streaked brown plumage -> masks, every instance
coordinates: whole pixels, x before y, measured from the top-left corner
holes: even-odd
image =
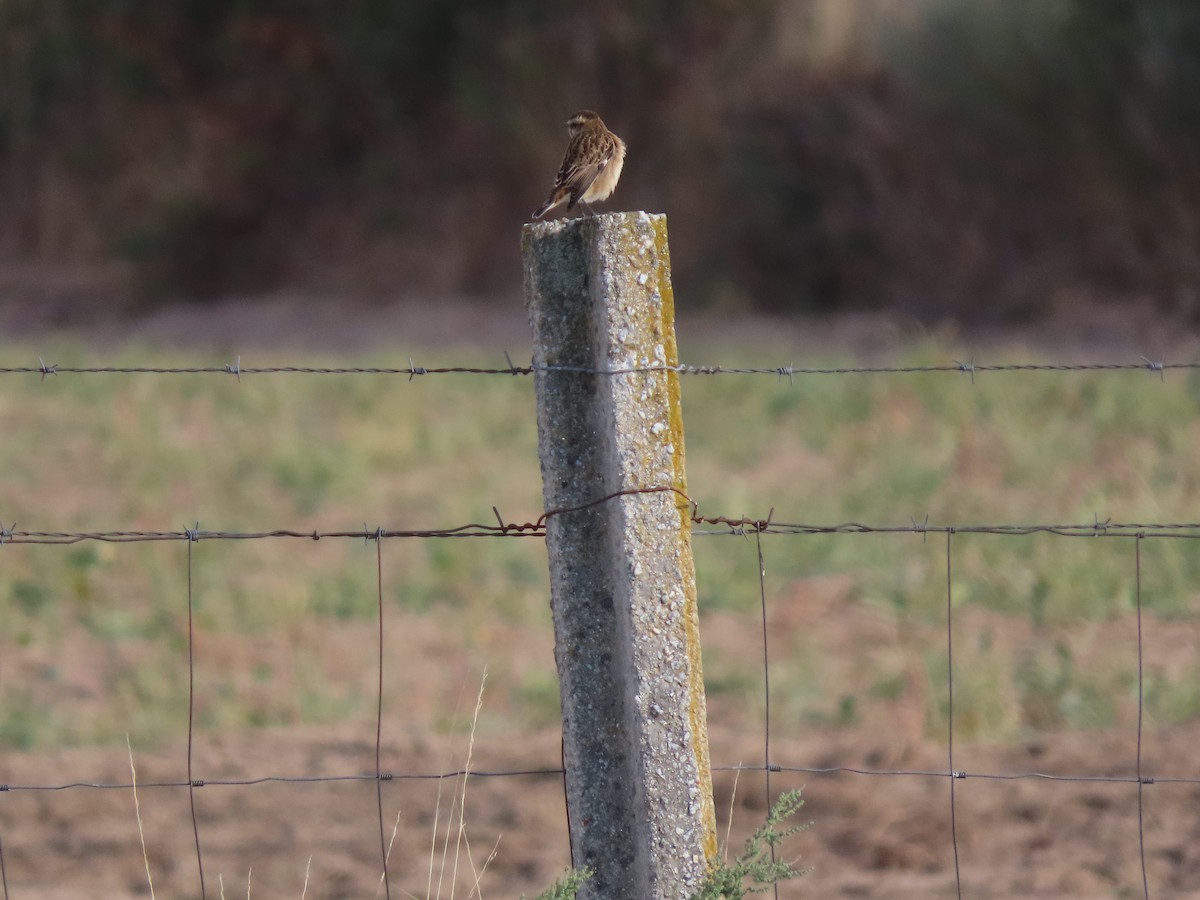
[[[593,214],[588,203],[605,200],[613,192],[620,177],[626,152],[626,144],[608,129],[594,111],[584,110],[577,113],[566,122],[570,137],[567,149],[554,185],[544,205],[532,215],[536,220],[565,201],[567,212],[579,203],[588,215]]]

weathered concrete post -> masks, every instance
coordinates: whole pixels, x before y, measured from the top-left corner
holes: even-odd
[[[547,521],[552,606],[563,716],[567,797],[574,865],[596,870],[580,895],[591,900],[675,900],[691,895],[716,855],[716,843],[688,503],[670,488],[686,491],[678,372],[617,372],[678,364],[665,215],[623,213],[526,225],[522,236],[526,301],[533,331],[539,446],[546,510],[562,510]],[[650,487],[667,491],[611,495]]]

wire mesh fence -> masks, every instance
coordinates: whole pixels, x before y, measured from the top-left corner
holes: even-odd
[[[1136,829],[1128,836],[1144,897],[1157,890],[1147,852],[1154,803],[1161,792],[1179,792],[1200,786],[1200,773],[1150,764],[1144,756],[1147,674],[1145,661],[1156,649],[1143,624],[1146,545],[1200,539],[1200,522],[1123,522],[1097,518],[1090,522],[1024,523],[932,522],[926,517],[899,524],[860,522],[808,523],[782,509],[755,516],[714,514],[695,498],[679,495],[689,506],[701,553],[707,541],[735,540],[741,552],[753,554],[758,582],[742,587],[755,597],[761,638],[756,660],[745,665],[758,673],[749,688],[759,725],[760,760],[751,763],[713,756],[717,772],[761,774],[765,797],[772,797],[780,779],[796,776],[910,780],[944,786],[944,848],[956,895],[970,895],[970,855],[960,853],[960,838],[982,823],[963,820],[963,796],[977,783],[1083,784],[1128,788],[1128,795],[1117,806],[1136,811]],[[21,547],[69,547],[79,545],[177,543],[187,550],[178,574],[177,601],[186,611],[186,638],[177,662],[187,673],[187,734],[184,778],[146,780],[8,780],[0,786],[0,815],[7,796],[165,789],[186,793],[196,882],[201,897],[214,894],[211,872],[206,880],[206,847],[203,809],[196,800],[206,789],[351,783],[375,788],[372,826],[381,896],[393,896],[389,865],[389,810],[384,789],[399,782],[562,778],[562,767],[542,757],[507,768],[461,766],[406,770],[389,764],[386,736],[393,723],[385,713],[389,657],[384,641],[395,614],[386,598],[389,580],[403,582],[404,572],[388,572],[383,548],[393,542],[523,538],[544,539],[547,520],[568,510],[549,510],[511,522],[492,506],[494,520],[418,529],[363,525],[362,529],[207,530],[198,523],[166,531],[118,530],[40,531],[0,518],[0,559]],[[196,767],[198,685],[194,674],[200,650],[196,630],[196,547],[247,542],[347,542],[371,547],[376,612],[371,642],[374,689],[372,768],[331,772],[260,771],[231,778]],[[1085,540],[1126,554],[1135,627],[1125,636],[1125,649],[1135,654],[1134,711],[1129,753],[1097,769],[1056,771],[968,766],[963,760],[955,697],[979,647],[963,641],[960,622],[965,610],[955,593],[963,588],[955,564],[962,540],[987,539]],[[788,603],[769,584],[775,541],[795,542],[823,536],[844,540],[886,538],[915,541],[939,551],[944,578],[941,599],[943,638],[939,651],[945,681],[938,688],[944,721],[943,766],[864,765],[850,759],[807,759],[795,740],[796,722],[780,729],[780,667],[793,661],[791,644],[778,649],[779,631],[771,611]],[[1141,363],[1103,364],[1032,364],[804,369],[791,367],[727,368],[716,366],[680,366],[674,370],[687,375],[766,375],[789,380],[808,375],[864,375],[1026,373],[1098,372],[1163,374],[1170,369],[1200,369],[1200,364]],[[0,374],[39,376],[122,374],[151,375],[264,374],[420,376],[438,374],[528,376],[532,367],[358,368],[244,367],[236,365],[219,367],[64,367],[44,364],[0,369]],[[10,818],[0,834],[0,872],[6,897],[23,895],[15,883],[10,890],[11,837],[22,825]],[[633,493],[679,492],[672,487],[649,485],[638,491],[596,497],[594,505]],[[1164,892],[1197,876],[1190,870],[1158,889]],[[1187,859],[1175,867],[1185,869],[1196,863]]]

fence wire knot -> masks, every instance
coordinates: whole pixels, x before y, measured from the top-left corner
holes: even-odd
[[[955,359],[954,362],[957,365],[960,372],[965,374],[969,374],[972,385],[975,381],[976,365],[972,362],[974,361],[965,363]]]
[[[191,542],[198,542],[199,538],[199,525],[197,521],[193,528],[189,528],[185,525],[183,528],[183,532],[187,540]]]
[[[1139,783],[1146,785],[1151,785],[1155,784],[1155,778],[1152,776],[1141,776],[1139,779]]]
[[[424,375],[428,374],[427,368],[421,367],[416,367],[411,356],[409,358],[409,381],[412,381],[416,375]]]
[[[236,379],[240,383],[241,370],[240,359],[240,355],[238,355],[234,364],[227,364],[225,368],[228,373],[235,375]]]
[[[952,770],[950,774],[953,778],[958,779],[965,779],[969,776],[965,771],[957,770]]]
[[[0,524],[0,545],[1,545],[7,542],[11,542],[15,528],[17,523],[14,522],[12,526],[6,527]]]
[[[39,369],[41,373],[41,380],[45,380],[46,375],[57,375],[59,366],[58,364],[46,364],[40,355],[38,358],[39,365]]]
[[[206,786],[206,781],[203,779],[193,779],[189,782],[189,786],[193,788],[202,788]]]

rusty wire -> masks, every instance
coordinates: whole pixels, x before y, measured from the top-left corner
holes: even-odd
[[[1159,522],[1090,524],[1086,523],[1034,524],[978,523],[968,524],[938,524],[925,522],[893,525],[858,523],[817,524],[778,522],[748,517],[693,516],[694,525],[721,525],[720,530],[694,529],[693,534],[703,537],[767,535],[854,535],[909,534],[926,537],[945,533],[1026,536],[1041,534],[1075,538],[1121,538],[1200,539],[1200,523]],[[545,538],[546,516],[537,522],[495,524],[477,523],[429,529],[313,530],[280,529],[248,532],[183,528],[179,531],[29,531],[14,526],[0,527],[0,545],[11,544],[67,545],[87,541],[114,543],[137,543],[171,541],[248,541],[270,539],[297,539],[313,541],[343,539],[364,540],[418,538]],[[624,491],[604,498],[661,492],[668,489]]]
[[[1132,362],[1072,363],[1045,362],[988,364],[955,360],[946,364],[806,367],[792,364],[761,366],[737,366],[714,364],[662,364],[601,369],[575,366],[529,364],[517,367],[505,352],[507,365],[500,367],[474,366],[417,366],[410,358],[408,366],[380,367],[358,366],[302,366],[298,365],[244,366],[239,355],[234,363],[200,366],[165,366],[143,365],[111,366],[75,366],[47,363],[39,356],[38,365],[0,367],[0,375],[36,375],[43,380],[49,376],[126,374],[131,375],[229,375],[240,381],[243,376],[288,374],[326,376],[401,376],[411,381],[417,377],[460,374],[476,375],[521,376],[553,372],[608,376],[670,372],[690,376],[734,375],[769,376],[790,381],[797,377],[809,376],[939,374],[968,375],[973,382],[977,374],[992,373],[1147,372],[1163,378],[1167,371],[1200,371],[1200,362],[1167,362],[1143,356]]]

